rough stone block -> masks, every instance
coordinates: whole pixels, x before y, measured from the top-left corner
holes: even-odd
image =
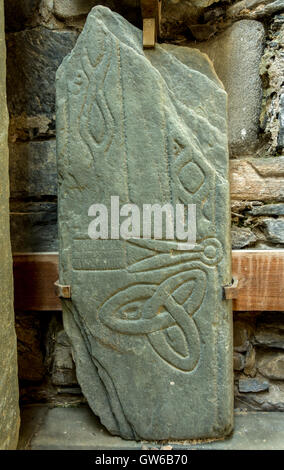
[[[271,351],[267,352],[258,354],[257,359],[257,368],[260,373],[264,376],[270,379],[277,380],[284,380],[284,352]]]
[[[17,202],[13,201],[10,206],[11,214],[10,222],[11,228],[11,239],[13,252],[52,252],[58,250],[57,217],[57,203],[41,202],[31,202],[33,203]]]
[[[49,127],[54,128],[55,116],[55,74],[58,67],[66,55],[70,52],[76,41],[78,34],[74,31],[52,31],[42,27],[22,31],[15,33],[11,33],[7,35],[7,87],[8,107],[12,120],[11,124],[14,134],[21,133],[21,130],[17,130],[17,126],[32,126],[31,133],[37,136],[39,132],[39,123],[40,119],[49,119]],[[36,117],[36,119],[27,123],[27,118]]]
[[[47,196],[56,196],[57,192],[56,148],[56,144],[55,139],[41,142],[17,143],[9,145],[10,157],[10,172],[11,198],[27,198]]]
[[[249,211],[249,214],[255,216],[280,216],[284,215],[284,205],[283,203],[281,204],[264,204],[266,205],[252,207],[251,211]]]
[[[279,244],[284,244],[284,218],[281,218],[277,219],[263,219],[262,224],[267,240],[272,243]]]
[[[277,157],[279,158],[251,159],[232,160],[230,163],[231,198],[237,200],[259,201],[266,202],[284,202],[284,157]]]
[[[18,31],[22,29],[30,23],[39,5],[40,0],[4,0],[5,10],[5,26],[7,31]]]
[[[241,393],[239,402],[239,397],[236,397],[236,401],[235,403],[236,407],[241,408],[242,410],[246,409],[249,411],[255,410],[260,411],[274,411],[284,412],[284,386],[282,385],[270,384],[269,391],[260,392],[254,393]]]
[[[182,35],[188,38],[189,28],[197,40],[200,36],[203,39],[208,38],[208,34],[212,34],[212,29],[215,33],[215,29],[207,25],[200,25],[198,21],[200,17],[209,13],[214,14],[217,9],[222,9],[223,5],[220,1],[221,5],[217,7],[217,1],[211,0],[193,0],[189,1],[179,0],[163,0],[162,9],[161,37],[164,39],[172,39]],[[215,2],[215,8],[212,10],[207,8]],[[222,13],[225,13],[224,8]]]
[[[228,148],[226,118],[226,94],[207,57],[192,49],[168,45],[157,46],[153,51],[142,51],[142,32],[118,15],[103,7],[96,7],[91,13],[74,50],[64,61],[57,74],[57,144],[59,183],[60,263],[60,283],[71,285],[72,299],[63,303],[65,328],[72,344],[78,380],[91,407],[111,433],[130,439],[186,439],[224,436],[232,431],[232,327],[231,304],[222,298],[222,286],[231,281],[229,221]],[[110,209],[111,195],[118,195],[122,204],[129,202],[142,208],[142,204],[191,203],[197,205],[197,249],[180,252],[178,241],[146,239],[92,240],[88,237],[90,204],[103,203]]]
[[[52,384],[59,386],[72,386],[78,384],[76,376],[75,365],[72,356],[71,346],[67,336],[64,330],[57,333],[56,340],[52,370]]]
[[[259,120],[261,108],[262,94],[262,88],[259,70],[260,62],[262,56],[265,34],[263,25],[258,21],[242,20],[235,23],[224,32],[214,39],[193,46],[206,53],[213,62],[216,72],[223,83],[228,94],[229,141],[231,151],[233,155],[244,155],[252,152],[253,148],[257,145],[258,141],[259,127]]]
[[[254,334],[254,344],[262,346],[269,348],[273,348],[284,349],[284,330],[283,315],[284,314],[280,313],[277,319],[277,313],[273,313],[272,318],[270,317],[267,318],[265,313],[263,320],[258,322],[256,330]]]
[[[269,390],[269,382],[267,381],[262,380],[254,378],[249,378],[245,379],[240,379],[238,383],[239,391],[243,393],[254,393],[261,392]]]
[[[42,343],[41,339],[42,335],[42,327],[38,313],[30,313],[26,314],[22,313],[18,313],[16,317],[16,328],[18,343],[19,379],[25,381],[37,382],[42,380],[44,378],[45,372],[44,362],[42,348]]]
[[[227,9],[227,17],[235,19],[238,18],[243,18],[260,19],[268,17],[274,15],[278,12],[283,11],[284,7],[284,0],[242,0],[236,3],[235,3]]]
[[[232,249],[240,249],[251,246],[252,245],[257,241],[257,239],[255,235],[250,228],[243,228],[235,226],[233,226],[231,232],[232,245]]]
[[[245,362],[244,373],[249,376],[251,377],[255,377],[257,371],[256,368],[256,352],[254,347],[250,344],[247,353],[246,351]]]
[[[243,370],[245,365],[245,359],[244,355],[236,352],[235,351],[233,356],[234,364],[234,370],[239,371]]]
[[[240,320],[236,320],[235,322],[234,320],[234,350],[238,352],[246,352],[248,349],[250,342],[250,338],[252,333],[252,329],[251,328],[247,323]]]
[[[16,337],[14,325],[12,261],[9,228],[9,187],[8,164],[8,145],[7,141],[8,131],[8,117],[6,101],[6,75],[5,71],[6,53],[5,46],[3,1],[0,1],[0,189],[0,267],[0,321],[1,325],[0,332],[0,450],[16,449],[17,444],[20,418],[19,417],[17,368]]]
[[[53,5],[54,3],[54,13],[61,18],[71,18],[77,16],[83,15],[87,15],[94,6],[99,3],[95,0],[79,0],[75,1],[65,0],[54,0]]]

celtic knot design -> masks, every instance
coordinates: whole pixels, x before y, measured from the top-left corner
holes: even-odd
[[[201,269],[190,269],[167,279],[158,286],[149,284],[140,284],[128,287],[116,294],[104,303],[100,310],[99,315],[100,321],[106,326],[117,333],[132,335],[146,335],[152,347],[160,357],[174,367],[186,372],[192,371],[198,363],[200,352],[200,342],[198,330],[192,317],[202,304],[206,288],[206,273]]]

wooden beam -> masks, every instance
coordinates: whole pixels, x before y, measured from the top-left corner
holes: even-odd
[[[232,268],[233,276],[238,279],[237,297],[233,302],[233,307],[235,311],[284,311],[284,250],[237,250],[232,252]]]
[[[234,278],[238,279],[237,292],[234,293],[233,307],[234,311],[284,311],[284,250],[238,250],[232,252],[232,270]],[[15,309],[26,311],[61,311],[60,299],[55,295],[54,284],[58,278],[58,253],[36,253],[32,254],[14,254],[14,275]]]
[[[58,278],[58,253],[34,253],[32,254],[16,254],[13,256],[14,274],[14,298],[15,310],[20,311],[61,311],[61,303],[55,292],[54,284]]]

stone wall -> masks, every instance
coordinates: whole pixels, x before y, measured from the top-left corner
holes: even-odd
[[[230,136],[232,219],[232,245],[234,249],[267,249],[284,247],[284,86],[283,78],[284,60],[284,0],[248,0],[215,2],[211,0],[164,0],[161,41],[198,48],[209,55],[229,95],[228,113]],[[103,1],[87,0],[5,0],[8,61],[7,66],[7,84],[10,119],[9,139],[10,143],[11,223],[13,252],[57,251],[55,137],[55,72],[62,59],[72,48],[92,6],[102,3],[119,12],[137,26],[141,26],[139,2],[135,0],[109,0]],[[235,346],[236,406],[243,409],[282,410],[284,406],[284,326],[283,313],[235,313]],[[76,382],[71,353],[58,314],[46,314],[44,321],[40,315],[17,312],[17,329],[19,338],[20,372],[23,399],[53,401],[71,399],[76,402],[82,400]]]

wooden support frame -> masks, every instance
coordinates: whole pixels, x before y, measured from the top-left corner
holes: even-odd
[[[143,21],[143,48],[154,48],[158,37],[160,32],[161,14],[162,4],[162,0],[141,0],[141,10]]]
[[[233,275],[238,281],[236,296],[233,302],[233,307],[235,311],[284,311],[284,250],[238,250],[232,252],[232,269]]]
[[[34,253],[32,254],[15,254],[13,258],[14,284],[14,302],[16,311],[61,311],[61,306],[60,299],[56,296],[54,284],[58,278],[58,253]]]
[[[229,286],[229,296],[233,297],[233,311],[284,311],[284,250],[238,250],[232,252],[232,267],[233,277],[238,280],[238,285],[233,285],[233,292]],[[60,299],[56,296],[54,284],[58,278],[58,253],[36,253],[32,254],[14,254],[14,275],[15,309],[19,311],[61,311]]]

